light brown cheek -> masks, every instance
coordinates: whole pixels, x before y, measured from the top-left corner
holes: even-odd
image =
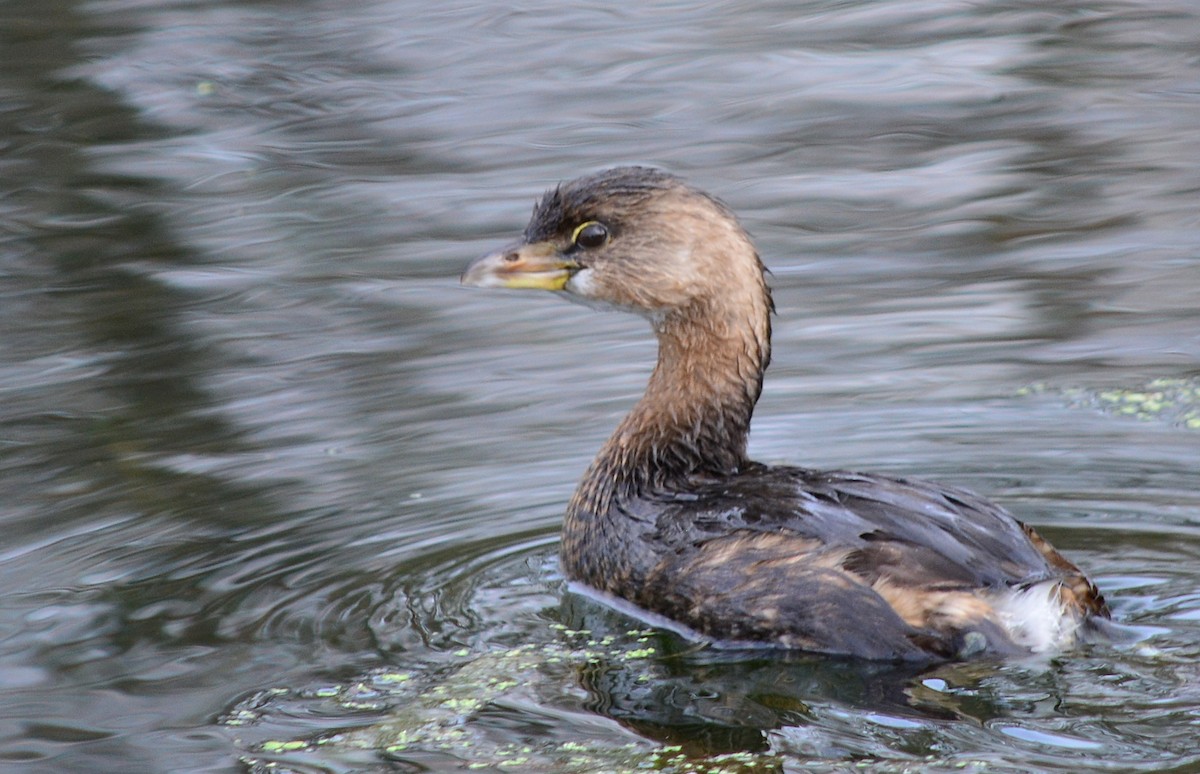
[[[631,307],[635,299],[628,289],[620,282],[615,282],[611,276],[603,272],[592,269],[586,282],[586,294],[589,298],[624,307]]]
[[[686,305],[689,292],[686,280],[657,271],[647,271],[639,276],[631,277],[623,281],[616,281],[611,277],[600,278],[594,282],[594,297],[623,307],[649,311],[656,311],[677,308]]]
[[[688,299],[695,291],[697,279],[685,264],[673,266],[659,266],[647,272],[643,286],[648,301],[658,307],[678,308],[686,305]]]

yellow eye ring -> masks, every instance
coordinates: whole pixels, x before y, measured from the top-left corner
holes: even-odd
[[[602,223],[593,220],[584,222],[574,229],[571,239],[572,244],[587,249],[597,248],[604,245],[609,240],[609,232],[607,227]]]

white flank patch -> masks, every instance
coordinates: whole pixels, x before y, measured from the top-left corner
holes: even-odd
[[[1014,589],[996,594],[990,598],[997,615],[1014,642],[1036,653],[1060,650],[1074,643],[1081,623],[1080,615],[1062,604],[1058,591],[1060,584],[1056,581],[1046,581],[1024,589]]]

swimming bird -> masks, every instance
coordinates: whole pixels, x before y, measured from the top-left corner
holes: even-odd
[[[562,184],[543,195],[519,240],[472,262],[461,277],[466,286],[551,290],[593,306],[636,313],[648,320],[658,340],[657,361],[643,396],[601,448],[566,507],[560,561],[566,576],[603,598],[624,601],[696,638],[722,646],[767,646],[880,660],[939,660],[1053,651],[1072,645],[1093,624],[1110,616],[1097,586],[1034,530],[1001,508],[966,490],[893,476],[759,464],[746,456],[750,422],[770,357],[772,301],[764,267],[749,235],[726,204],[660,169],[633,166],[609,169]]]

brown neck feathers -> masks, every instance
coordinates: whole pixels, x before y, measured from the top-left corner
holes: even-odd
[[[752,411],[761,391],[762,376],[769,359],[769,293],[760,278],[750,299],[738,297],[731,306],[703,300],[656,321],[655,328],[659,343],[658,360],[644,395],[598,453],[571,503],[571,512],[606,513],[614,501],[648,491],[667,488],[694,476],[727,476],[742,470],[747,464],[746,448]]]

